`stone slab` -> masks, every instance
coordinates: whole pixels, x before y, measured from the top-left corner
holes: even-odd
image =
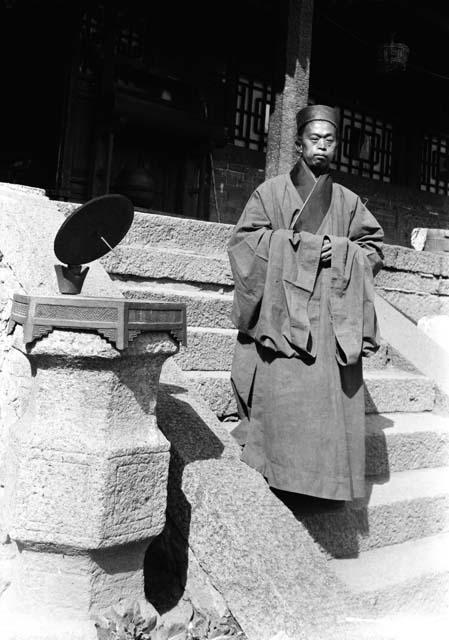
[[[449,533],[441,534],[364,552],[355,558],[335,559],[329,563],[338,576],[358,595],[363,594],[375,611],[381,615],[395,613],[414,615],[447,614],[447,607],[449,600],[449,555],[446,551],[449,547]]]
[[[394,308],[381,296],[376,295],[375,305],[379,323],[380,332],[383,338],[398,352],[410,362],[414,367],[433,381],[444,394],[449,395],[449,362],[446,352],[417,328],[415,324]],[[426,315],[432,312],[426,309]]]
[[[390,289],[384,289],[381,287],[376,287],[377,293],[385,300],[408,316],[415,324],[422,317],[429,314],[435,314],[444,313],[449,311],[449,301],[444,297],[436,295],[419,293],[408,291],[402,291]]]
[[[432,274],[436,276],[443,275],[442,270],[443,266],[442,259],[440,254],[423,251],[417,251],[396,245],[390,245],[386,244],[384,247],[384,266],[388,268],[404,271]]]
[[[158,407],[158,420],[171,444],[173,453],[169,489],[168,511],[216,589],[221,593],[249,640],[271,640],[278,632],[296,640],[328,637],[319,630],[334,628],[339,623],[334,619],[358,608],[354,598],[348,603],[345,599],[345,592],[329,572],[326,560],[291,513],[271,492],[262,477],[239,461],[240,449],[197,394],[191,391],[184,375],[173,362],[164,365]]]
[[[5,261],[11,268],[27,294],[53,295],[59,294],[54,266],[58,262],[53,250],[54,237],[65,218],[55,205],[41,192],[29,191],[25,188],[19,190],[10,185],[1,184],[0,189],[0,227],[2,231],[0,238],[0,249]],[[119,289],[110,279],[101,264],[97,261],[92,263],[83,288],[83,295],[114,296],[121,296]]]
[[[365,385],[365,399],[366,413],[401,412],[411,412],[432,411],[435,401],[435,394],[432,382],[426,377],[391,367],[379,370],[367,370],[364,375]]]
[[[179,353],[175,358],[179,366],[184,370],[230,370],[237,336],[237,331],[233,329],[212,329],[195,327],[188,329],[188,346],[181,348]]]
[[[124,244],[132,244],[144,247],[173,248],[182,248],[189,251],[210,255],[226,254],[226,247],[232,233],[233,225],[222,224],[166,215],[143,213],[136,212],[132,226],[124,240]]]
[[[372,414],[366,416],[366,475],[371,476],[381,476],[388,477],[390,473],[421,468],[444,466],[449,465],[449,417],[436,415],[430,412],[416,413]]]
[[[441,292],[441,279],[432,274],[422,273],[417,273],[406,271],[400,271],[388,269],[383,269],[376,275],[375,284],[377,288],[392,290],[398,290],[404,292],[424,293],[437,295]]]
[[[312,536],[331,557],[353,557],[361,552],[449,531],[449,468],[435,468],[413,470],[394,473],[381,484],[375,484],[367,478],[366,489],[367,493],[364,499],[354,501],[342,507],[305,506],[296,497],[292,508],[299,520],[305,525]]]
[[[187,285],[182,288],[181,282],[176,284],[164,282],[135,282],[134,281],[117,281],[125,298],[149,300],[163,302],[185,303],[187,307],[187,327],[203,327],[232,329],[233,325],[230,318],[232,303],[232,294],[223,291],[205,291],[198,287]]]
[[[412,412],[429,411],[433,409],[435,396],[432,383],[425,377],[408,372],[404,372],[394,368],[386,370],[367,369],[364,374],[365,382],[366,413],[379,413],[399,411],[406,412]],[[224,416],[236,413],[237,409],[230,384],[230,374],[226,371],[192,371],[187,373],[189,379],[216,414],[220,416]]]
[[[184,370],[198,370],[211,371],[230,370],[231,368],[237,335],[237,331],[233,329],[190,327],[188,333],[187,347],[181,347],[180,352],[175,358],[179,366]],[[387,345],[383,344],[375,355],[364,359],[364,369],[380,369],[388,365],[391,359]]]
[[[173,281],[188,282],[196,282],[229,286],[233,284],[229,262],[226,257],[206,256],[187,252],[177,249],[142,248],[137,245],[121,245],[101,260],[102,265],[111,274],[122,276],[132,276],[141,278],[161,279],[165,278]]]

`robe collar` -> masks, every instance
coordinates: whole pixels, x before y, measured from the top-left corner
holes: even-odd
[[[287,175],[286,173],[285,200],[286,207],[282,211],[286,228],[294,228],[298,231],[303,230],[317,233],[326,215],[330,209],[333,191],[333,182],[331,176],[327,173],[316,178],[301,158]]]

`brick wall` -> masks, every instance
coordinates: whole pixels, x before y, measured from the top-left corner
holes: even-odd
[[[410,247],[411,230],[416,227],[449,229],[449,198],[447,197],[419,191],[413,188],[389,184],[336,172],[333,178],[359,195],[384,228],[386,243]]]
[[[412,188],[389,184],[336,172],[333,178],[357,193],[383,226],[387,243],[410,247],[411,230],[416,227],[437,228],[449,228],[449,198],[419,191]],[[251,193],[264,179],[265,154],[231,145],[214,151],[214,170],[219,216],[217,212],[213,188],[210,195],[210,220],[233,224],[237,221]]]

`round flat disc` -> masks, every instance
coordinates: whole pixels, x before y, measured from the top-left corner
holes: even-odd
[[[56,257],[63,263],[71,265],[82,265],[93,261],[102,257],[118,244],[124,237],[132,224],[134,213],[133,203],[127,198],[117,194],[109,194],[92,199],[73,212],[63,223],[55,237],[54,250]]]

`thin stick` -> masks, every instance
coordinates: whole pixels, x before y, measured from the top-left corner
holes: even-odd
[[[100,236],[100,238],[111,251],[113,251],[113,248],[103,236]]]

